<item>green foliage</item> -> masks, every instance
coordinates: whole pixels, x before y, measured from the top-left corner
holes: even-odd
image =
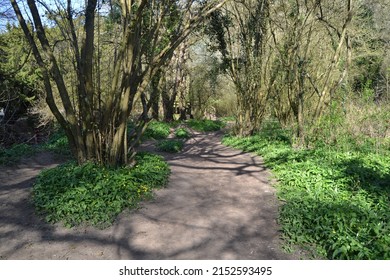
[[[197,130],[198,131],[206,132],[217,131],[221,129],[225,126],[225,123],[221,121],[217,120],[216,121],[210,120],[198,120],[192,119],[187,122],[187,125],[193,129]]]
[[[42,145],[42,149],[44,150],[53,152],[60,155],[67,156],[71,156],[71,153],[67,138],[63,130],[59,130],[55,131],[50,137],[48,141]]]
[[[24,157],[29,157],[39,152],[46,151],[53,152],[59,155],[67,157],[71,157],[71,153],[65,133],[61,130],[56,130],[50,137],[47,142],[36,146],[25,144],[16,144],[8,148],[0,147],[0,165],[10,165],[14,164]]]
[[[0,147],[0,165],[8,165],[13,164],[20,160],[22,157],[27,156],[34,154],[35,150],[33,146],[25,144],[16,144],[9,148],[6,148]]]
[[[12,112],[16,116],[21,113],[21,108],[31,106],[32,102],[35,98],[38,91],[41,79],[38,68],[31,61],[31,50],[26,41],[22,29],[9,24],[6,27],[6,32],[0,32],[0,107],[7,107],[8,113]]]
[[[372,85],[372,81],[371,80],[367,80],[362,90],[362,96],[364,101],[367,102],[372,102],[374,99],[375,95],[375,91]]]
[[[175,130],[175,137],[178,138],[182,139],[186,139],[190,138],[190,134],[187,129],[183,128],[179,128]]]
[[[100,166],[90,163],[79,166],[72,162],[41,172],[33,188],[33,202],[38,213],[44,215],[46,221],[51,223],[62,222],[69,227],[78,225],[83,223],[103,227],[109,226],[120,212],[127,208],[135,208],[141,200],[152,197],[152,189],[166,185],[170,171],[166,162],[159,156],[146,153],[139,153],[136,157],[137,164],[133,168],[125,167],[115,169]]]
[[[291,144],[292,143],[291,138],[293,134],[292,132],[282,128],[279,122],[278,122],[274,120],[269,120],[271,121],[264,121],[260,130],[259,135],[263,138],[268,140],[269,141],[279,141],[287,144]]]
[[[164,122],[153,121],[151,122],[150,122],[143,136],[144,139],[152,139],[159,140],[167,138],[170,133],[170,126],[169,124]]]
[[[182,121],[178,120],[174,120],[170,122],[169,121],[169,125],[170,127],[175,129],[182,124]]]
[[[162,140],[157,143],[157,149],[164,152],[175,153],[180,152],[183,148],[184,144],[182,140]]]
[[[270,135],[263,131],[258,135],[246,138],[226,137],[223,142],[228,145],[250,152],[255,152],[263,157],[267,166],[272,169],[278,180],[277,188],[280,199],[285,202],[281,208],[280,221],[285,239],[291,243],[315,248],[317,253],[331,259],[390,259],[390,167],[389,154],[378,154],[353,150],[347,151],[341,151],[335,146],[328,145],[309,150],[297,150],[292,148],[290,143],[284,139],[286,133],[280,130],[281,135]]]
[[[373,90],[373,86],[377,83],[380,76],[381,66],[383,62],[383,57],[377,55],[373,55],[366,53],[355,60],[354,67],[358,68],[359,70],[353,81],[353,87],[354,91],[358,92],[362,92],[364,99],[371,96],[367,96],[368,92]]]
[[[375,152],[376,153],[385,153],[390,150],[390,140],[387,136],[389,125],[388,121],[390,118],[390,106],[384,104],[378,106],[372,102],[364,104],[360,102],[356,101],[346,105],[338,101],[333,101],[328,113],[321,118],[316,124],[316,128],[307,134],[307,142],[316,147],[334,146],[340,151],[353,151],[365,153]]]

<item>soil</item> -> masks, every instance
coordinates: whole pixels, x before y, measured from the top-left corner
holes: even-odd
[[[17,166],[0,167],[0,259],[76,259],[80,260],[87,259],[218,259],[302,259],[301,253],[287,254],[281,250],[280,229],[277,223],[277,216],[279,204],[275,194],[275,190],[270,183],[270,174],[264,167],[259,157],[226,147],[221,144],[221,133],[196,133],[186,143],[183,151],[177,154],[163,154],[170,165],[172,173],[167,188],[155,191],[155,199],[141,203],[140,209],[122,212],[111,227],[102,230],[86,226],[82,226],[70,229],[58,224],[54,225],[45,223],[35,214],[31,201],[31,189],[35,178],[42,169],[55,167],[61,160],[49,153],[43,153],[21,161]],[[153,146],[150,142],[142,146],[142,149],[153,150]]]

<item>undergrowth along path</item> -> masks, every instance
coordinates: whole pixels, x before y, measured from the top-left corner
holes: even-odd
[[[280,249],[279,228],[276,221],[279,204],[275,194],[275,189],[269,185],[269,174],[262,166],[260,158],[224,146],[220,143],[221,135],[217,133],[196,133],[187,142],[182,152],[177,154],[164,154],[171,167],[172,173],[167,188],[156,191],[155,199],[142,203],[140,209],[133,211],[124,211],[110,228],[102,230],[91,227],[78,227],[69,229],[59,225],[49,225],[41,221],[35,214],[29,199],[33,177],[44,167],[52,167],[56,161],[50,155],[44,154],[44,159],[38,156],[15,167],[7,168],[2,166],[0,176],[0,259],[297,259],[299,255],[286,254]],[[143,149],[153,149],[147,146]]]

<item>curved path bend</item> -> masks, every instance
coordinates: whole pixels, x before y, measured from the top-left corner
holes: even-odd
[[[113,226],[103,230],[87,227],[68,229],[58,225],[48,225],[35,216],[30,200],[31,185],[35,177],[42,168],[53,167],[58,161],[49,154],[40,155],[21,163],[15,167],[1,167],[0,172],[0,259],[296,259],[300,256],[283,253],[280,248],[279,229],[276,221],[278,206],[274,188],[269,185],[269,173],[264,168],[260,158],[224,146],[220,144],[221,135],[213,133],[206,134],[196,133],[186,144],[182,152],[175,155],[164,154],[171,167],[172,173],[167,188],[156,191],[155,199],[142,203],[140,209],[130,212],[125,210],[117,219]]]

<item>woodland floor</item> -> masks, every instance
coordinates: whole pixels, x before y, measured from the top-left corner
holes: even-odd
[[[143,203],[139,209],[122,213],[112,226],[103,230],[87,227],[66,228],[60,225],[47,224],[35,215],[31,200],[31,189],[34,179],[43,168],[51,168],[62,161],[47,152],[22,160],[18,165],[9,167],[0,167],[0,259],[198,259],[297,259],[304,258],[300,253],[290,254],[282,252],[279,228],[276,220],[279,204],[275,194],[275,190],[270,184],[270,174],[263,166],[260,158],[221,145],[221,133],[197,133],[186,142],[184,150],[177,154],[163,154],[170,165],[172,173],[167,187],[156,191],[154,199]],[[150,143],[143,146],[143,149],[154,149]]]

